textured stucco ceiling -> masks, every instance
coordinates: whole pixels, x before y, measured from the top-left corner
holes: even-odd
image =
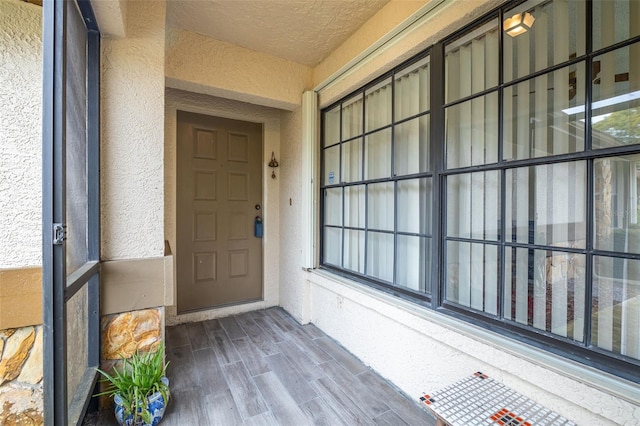
[[[169,0],[167,6],[167,21],[170,26],[192,31],[203,35],[306,65],[315,66],[387,3],[390,0],[196,0]]]

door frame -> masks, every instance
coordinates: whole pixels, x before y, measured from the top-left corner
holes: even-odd
[[[87,262],[72,274],[67,276],[65,231],[66,209],[66,106],[67,44],[75,41],[67,39],[67,2],[72,0],[46,0],[43,4],[43,95],[42,176],[43,186],[42,203],[43,237],[42,254],[44,357],[46,361],[43,366],[44,423],[54,425],[81,424],[96,384],[100,350],[100,210],[99,171],[100,139],[100,32],[89,0],[76,0],[87,30],[87,106],[87,155],[86,162],[87,184]],[[87,288],[87,366],[77,391],[73,396],[68,395],[67,379],[67,303],[77,292]]]
[[[165,94],[165,180],[168,184],[165,188],[165,234],[172,248],[176,248],[176,207],[177,165],[176,160],[177,138],[177,110],[263,124],[262,159],[262,169],[263,183],[262,187],[264,232],[263,243],[263,300],[190,313],[177,314],[175,303],[167,311],[167,324],[175,324],[186,321],[194,321],[270,307],[279,304],[279,258],[280,254],[278,213],[280,201],[280,190],[281,168],[276,169],[277,179],[271,179],[271,170],[267,166],[273,151],[280,162],[281,118],[279,110],[203,94],[192,94],[169,88]],[[174,298],[177,292],[176,268],[173,269]]]

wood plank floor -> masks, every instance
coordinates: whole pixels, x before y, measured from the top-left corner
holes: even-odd
[[[312,324],[301,326],[279,307],[215,320],[173,326],[166,329],[167,358],[170,362],[167,374],[171,381],[172,399],[162,425],[295,425],[435,425],[435,419],[419,406],[416,399],[409,399]],[[112,413],[101,413],[84,424],[91,425],[115,425]]]

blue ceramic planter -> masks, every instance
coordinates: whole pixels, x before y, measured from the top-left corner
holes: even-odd
[[[136,426],[140,425],[149,426],[155,426],[160,422],[164,415],[166,407],[168,403],[168,399],[170,399],[169,393],[167,390],[167,401],[164,400],[163,395],[159,392],[157,392],[148,397],[148,401],[147,408],[151,414],[151,423],[134,422],[132,414],[125,418],[124,417],[125,410],[120,395],[116,394],[114,397],[115,409],[115,417],[119,424],[125,426]],[[168,386],[169,382],[168,378],[162,377],[162,382]]]

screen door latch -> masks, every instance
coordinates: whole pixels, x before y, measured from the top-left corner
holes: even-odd
[[[62,245],[65,240],[66,240],[66,225],[65,225],[61,223],[54,223],[53,226],[53,245]]]

